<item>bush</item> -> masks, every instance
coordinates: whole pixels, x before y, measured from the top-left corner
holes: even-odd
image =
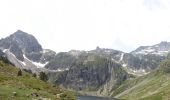
[[[48,79],[48,78],[45,72],[40,72],[39,77],[42,81],[46,82]]]
[[[37,77],[36,73],[32,73],[34,74],[32,76],[36,78]]]
[[[17,76],[22,76],[22,72],[20,68],[19,71],[18,70]]]

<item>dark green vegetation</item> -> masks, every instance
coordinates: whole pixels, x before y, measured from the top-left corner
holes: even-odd
[[[114,97],[115,95],[119,98],[131,100],[169,100],[170,96],[169,93],[170,95],[170,58],[169,60],[163,61],[158,68],[149,74],[145,76],[140,77],[133,79],[125,81],[120,87],[116,89],[116,90],[113,94]],[[119,95],[116,95],[117,94]]]
[[[48,79],[48,78],[45,72],[40,72],[39,75],[40,80],[44,81],[45,83]]]
[[[3,61],[5,60],[0,60],[0,100],[30,100],[34,99],[45,98],[53,100],[75,100],[75,98],[74,93],[67,91],[63,90],[60,88],[49,83],[42,81],[38,79],[32,75],[24,71],[22,71],[19,69],[6,62]]]

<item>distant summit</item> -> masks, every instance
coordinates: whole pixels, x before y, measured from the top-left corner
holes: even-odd
[[[41,46],[33,35],[27,33],[20,30],[17,31],[13,34],[8,37],[6,37],[10,40],[12,41],[10,42],[16,42],[19,46],[20,44],[21,49],[25,50],[24,51],[24,52],[29,53],[34,52],[38,52],[42,51],[42,47]]]
[[[18,30],[9,36],[5,38],[0,40],[0,50],[7,55],[8,59],[16,66],[21,68],[22,69],[29,69],[34,70],[39,67],[44,67],[47,63],[55,54],[56,53],[50,50],[44,50],[35,37],[32,35],[20,30]]]
[[[168,54],[170,51],[170,42],[164,41],[163,41],[158,44],[150,46],[142,46],[138,48],[131,53],[135,54],[139,54],[144,55],[151,54],[164,56],[168,55]]]
[[[29,34],[21,30],[16,30],[18,31],[14,32],[14,34]]]

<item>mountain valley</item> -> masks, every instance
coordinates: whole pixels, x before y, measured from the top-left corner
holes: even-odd
[[[166,89],[170,86],[169,71],[170,62],[169,64],[170,48],[170,42],[162,42],[158,44],[151,46],[142,46],[133,51],[129,53],[117,50],[97,47],[93,50],[88,51],[72,50],[68,52],[61,52],[57,53],[52,50],[42,48],[42,47],[33,35],[27,33],[19,30],[7,37],[0,40],[0,57],[8,60],[10,64],[15,65],[19,69],[38,75],[43,72],[47,75],[48,79],[47,81],[61,87],[66,89],[75,91],[77,94],[98,96],[113,97],[124,99],[133,100],[168,100],[169,96],[170,90]]]

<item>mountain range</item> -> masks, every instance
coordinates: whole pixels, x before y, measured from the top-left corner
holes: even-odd
[[[129,53],[117,50],[97,47],[93,50],[88,51],[72,50],[68,52],[63,52],[57,53],[53,50],[45,49],[41,46],[34,36],[25,32],[19,30],[7,37],[0,40],[0,56],[8,59],[12,64],[21,69],[25,69],[37,74],[42,71],[46,73],[48,77],[48,81],[59,85],[68,89],[72,89],[82,94],[104,96],[115,96],[117,92],[120,87],[124,82],[149,75],[159,68],[161,62],[169,58],[170,52],[170,42],[162,42],[158,44],[150,46],[142,46],[133,51]],[[122,90],[126,91],[124,88]],[[122,95],[116,97],[121,97]]]

